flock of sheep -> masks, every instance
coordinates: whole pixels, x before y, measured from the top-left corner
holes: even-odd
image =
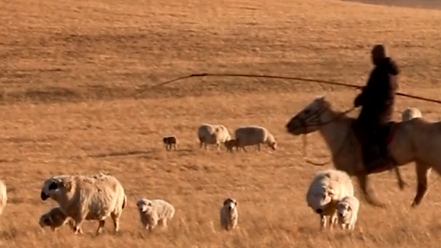
[[[276,150],[277,148],[277,143],[273,135],[264,127],[252,125],[253,126],[242,126],[237,128],[234,132],[235,137],[232,138],[227,128],[223,125],[216,125],[204,123],[199,126],[197,131],[197,135],[200,142],[200,149],[203,145],[206,151],[208,149],[208,145],[216,145],[219,151],[222,144],[226,147],[228,152],[232,152],[235,146],[237,152],[241,148],[246,152],[245,147],[255,145],[260,152],[260,144],[267,144],[271,149]],[[177,149],[177,136],[167,136],[163,138],[163,142],[167,150]]]
[[[119,232],[119,222],[123,211],[128,204],[123,185],[113,176],[100,173],[93,175],[64,175],[52,176],[44,181],[41,191],[41,199],[45,201],[50,198],[59,204],[42,214],[39,220],[39,225],[43,228],[48,226],[54,231],[67,224],[75,233],[82,233],[81,224],[86,220],[95,220],[99,223],[96,235],[101,233],[108,217],[112,218],[115,232]],[[326,228],[328,222],[331,229],[337,222],[342,229],[353,230],[357,219],[360,203],[354,195],[354,189],[351,178],[346,172],[333,169],[317,172],[311,182],[306,194],[306,200],[309,207],[316,213],[320,215],[321,229]],[[222,125],[201,124],[197,132],[201,149],[204,144],[207,150],[207,144],[216,145],[219,151],[221,143],[225,145],[228,151],[232,151],[235,146],[237,151],[240,147],[245,151],[245,146],[256,145],[260,151],[260,144],[266,144],[275,151],[277,143],[274,137],[266,128],[257,126],[248,126],[238,127],[234,132],[235,138],[231,137],[226,127]],[[158,225],[166,228],[168,222],[174,217],[175,209],[173,205],[161,199],[150,200],[142,197],[136,203],[141,223],[144,228],[151,231]],[[231,230],[237,228],[239,215],[237,199],[231,198],[226,198],[223,203],[220,210],[220,226],[226,230]],[[408,108],[402,112],[402,121],[422,117],[421,112],[415,108]],[[0,180],[0,215],[7,204],[7,189],[5,183]],[[172,136],[162,138],[167,150],[177,146],[177,138]]]
[[[123,211],[127,205],[127,198],[123,186],[115,177],[101,173],[93,175],[59,175],[48,178],[43,184],[41,192],[41,199],[45,201],[50,198],[59,204],[40,216],[39,224],[42,228],[49,227],[55,231],[62,226],[67,225],[76,233],[82,234],[81,224],[86,220],[95,220],[99,223],[96,235],[101,233],[105,224],[105,220],[109,217],[113,220],[114,230],[116,234],[119,230],[119,222]],[[157,226],[161,226],[166,229],[168,221],[174,218],[175,210],[173,205],[166,201],[161,199],[151,199],[141,198],[136,203],[139,214],[140,222],[145,229],[151,231]],[[228,230],[235,228],[238,220],[237,201],[231,198],[227,198],[224,202],[220,212],[220,222],[223,227]]]

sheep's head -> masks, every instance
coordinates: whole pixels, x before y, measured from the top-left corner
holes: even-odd
[[[332,188],[324,188],[322,187],[317,191],[310,194],[309,197],[312,197],[307,201],[310,203],[310,207],[318,214],[323,214],[324,210],[325,212],[327,207],[333,201],[334,197],[334,192]]]
[[[345,220],[347,217],[352,211],[352,209],[349,203],[342,201],[340,203],[339,201],[337,208],[337,212],[339,220]]]
[[[238,202],[233,198],[229,198],[225,199],[223,203],[223,207],[227,209],[231,212],[232,212],[232,210],[236,209],[238,205]]]
[[[273,142],[269,142],[268,145],[272,150],[276,150],[277,148],[277,142],[275,141],[271,141]]]
[[[56,198],[58,195],[63,194],[70,191],[71,189],[71,182],[65,178],[63,177],[51,177],[44,182],[41,192],[41,199],[44,201],[48,199],[49,198]]]
[[[44,228],[46,226],[51,226],[53,222],[51,216],[47,214],[43,214],[43,216],[42,214],[39,220],[39,224],[41,228]]]
[[[149,200],[144,198],[137,201],[137,207],[139,211],[139,212],[143,213],[147,213],[147,214],[151,212],[152,204],[153,203]]]

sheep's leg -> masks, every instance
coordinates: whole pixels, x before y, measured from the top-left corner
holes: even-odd
[[[158,224],[162,226],[164,230],[165,229],[167,228],[167,220],[165,219],[161,219],[163,220],[158,221]]]
[[[102,233],[105,223],[105,222],[104,218],[103,220],[99,220],[99,224],[98,228],[96,232],[96,235],[98,235]]]
[[[153,231],[153,229],[157,226],[158,222],[158,220],[157,219],[153,219],[150,223],[148,229],[150,230],[148,231]]]
[[[337,220],[337,216],[336,215],[332,215],[330,218],[330,229],[332,230],[334,226],[335,225]]]
[[[77,235],[78,233],[82,234],[81,225],[84,220],[86,215],[82,215],[80,214],[78,215],[73,218],[72,218],[74,222],[74,228],[73,226],[74,234]]]
[[[217,150],[220,151],[220,143],[218,142],[217,144],[216,142]]]
[[[261,147],[260,149],[260,144],[257,144],[257,149],[260,153]]]
[[[319,229],[324,230],[322,229],[326,228],[326,221],[327,223],[326,218],[326,216],[322,215],[320,215],[320,224],[321,228]]]
[[[113,214],[112,212],[111,217],[113,221],[114,227],[114,231],[115,233],[119,232],[120,227],[119,220],[120,216],[114,213]]]

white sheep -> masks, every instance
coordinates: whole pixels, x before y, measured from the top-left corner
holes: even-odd
[[[340,200],[337,207],[338,219],[339,224],[342,229],[354,230],[356,222],[357,222],[360,203],[358,199],[354,196],[347,196]]]
[[[155,199],[151,200],[144,198],[137,200],[137,206],[140,217],[140,220],[145,229],[152,231],[158,224],[163,226],[164,230],[167,226],[167,222],[173,218],[175,213],[175,209],[173,205],[163,200],[159,199]]]
[[[238,210],[238,202],[233,198],[228,198],[226,199],[225,199],[222,206],[220,210],[220,221],[221,227],[225,229],[226,230],[231,230],[236,228],[237,227],[239,215]]]
[[[0,180],[0,215],[2,214],[5,207],[6,207],[8,198],[7,193],[7,188],[5,183],[3,182],[5,181]]]
[[[422,118],[422,115],[420,110],[416,108],[411,107],[407,107],[409,108],[404,109],[402,113],[402,121],[406,121],[410,120],[414,118]]]
[[[245,146],[257,145],[258,151],[260,151],[260,144],[267,144],[271,149],[276,150],[277,146],[277,143],[274,137],[266,128],[258,126],[240,126],[235,131],[235,138],[237,142],[237,146],[241,148],[246,152]]]
[[[43,228],[47,226],[49,227],[54,231],[55,231],[59,228],[67,224],[71,227],[72,230],[74,230],[74,220],[64,214],[59,207],[54,207],[47,212],[41,215],[39,219],[39,224],[41,228]],[[79,232],[82,233],[82,231],[80,228]]]
[[[345,197],[354,195],[354,188],[350,177],[346,172],[333,169],[328,169],[316,173],[307,191],[306,198],[308,206],[320,215],[321,230],[326,227],[327,222],[330,222],[330,228],[332,229],[337,220],[337,206],[339,201]]]
[[[96,220],[100,222],[96,233],[97,235],[101,233],[105,223],[105,219],[110,216],[113,220],[115,233],[119,231],[119,221],[123,210],[127,204],[127,198],[125,194],[124,189],[120,182],[113,176],[101,174],[87,176],[79,176],[61,175],[51,177],[44,181],[41,193],[41,199],[44,201],[50,198],[58,203],[61,210],[66,216],[71,217],[75,223],[74,230],[76,235],[79,231],[81,225],[84,220]]]
[[[221,125],[216,125],[204,123],[199,126],[197,132],[198,138],[200,142],[200,147],[201,149],[203,145],[205,146],[205,150],[208,150],[207,145],[210,144],[214,145],[214,143],[217,147],[217,150],[220,150],[220,145],[227,141],[231,139],[231,136],[228,130],[225,126]]]

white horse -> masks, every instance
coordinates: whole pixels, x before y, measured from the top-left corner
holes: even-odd
[[[292,118],[286,125],[286,130],[293,135],[305,135],[316,131],[320,132],[332,154],[332,160],[336,169],[344,171],[358,179],[362,191],[369,204],[384,208],[384,204],[379,202],[372,197],[371,189],[369,189],[368,176],[364,171],[361,156],[361,146],[352,128],[355,119],[346,115],[346,113],[338,112],[332,109],[331,105],[323,96],[316,98]],[[388,148],[397,165],[401,166],[415,161],[416,166],[417,182],[417,193],[412,203],[412,207],[417,207],[421,202],[428,190],[428,180],[432,167],[441,175],[441,122],[429,122],[421,118],[416,118],[403,122],[392,122],[381,130],[388,138]],[[403,183],[397,167],[395,168],[401,188]],[[391,168],[383,168],[373,173],[379,173],[387,170]]]

